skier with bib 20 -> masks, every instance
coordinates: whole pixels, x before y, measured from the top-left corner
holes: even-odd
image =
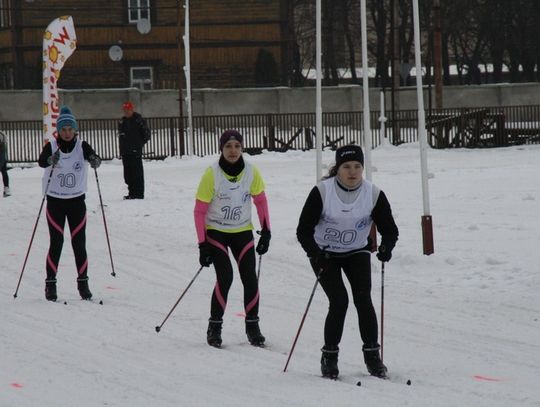
[[[329,308],[324,327],[324,343],[321,360],[321,372],[324,377],[336,378],[339,374],[338,365],[338,354],[349,300],[342,273],[346,276],[350,284],[354,303],[356,307],[365,363],[370,374],[379,377],[385,377],[387,370],[380,357],[380,346],[378,342],[378,327],[376,314],[371,299],[371,242],[368,236],[373,222],[382,236],[377,256],[380,261],[387,262],[391,259],[392,251],[398,239],[398,229],[393,218],[390,205],[384,192],[367,180],[362,177],[364,160],[361,148],[355,145],[348,145],[337,149],[335,166],[330,169],[329,174],[312,189],[302,210],[297,229],[297,238],[309,258],[311,265],[329,301]]]

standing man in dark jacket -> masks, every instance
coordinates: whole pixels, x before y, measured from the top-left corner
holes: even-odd
[[[0,171],[2,175],[3,182],[4,188],[3,197],[7,197],[11,195],[9,185],[9,179],[7,167],[8,158],[7,153],[7,139],[5,135],[0,131]]]
[[[124,115],[119,124],[119,141],[120,153],[122,158],[124,173],[124,180],[128,187],[128,195],[123,199],[144,199],[144,174],[142,158],[142,153],[143,147],[150,139],[150,130],[146,122],[140,114],[134,111],[134,107],[133,103],[128,101],[122,105]]]

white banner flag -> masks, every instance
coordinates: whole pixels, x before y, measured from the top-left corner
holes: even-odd
[[[60,77],[60,72],[66,61],[76,49],[76,36],[72,16],[62,16],[52,21],[47,28],[44,34],[43,43],[43,130],[45,140],[49,140],[53,137],[57,137],[56,121],[59,114],[57,83]]]

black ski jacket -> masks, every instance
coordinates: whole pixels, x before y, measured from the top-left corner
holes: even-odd
[[[323,208],[323,203],[319,189],[316,185],[311,191],[306,201],[302,210],[296,232],[297,238],[308,257],[316,257],[321,250],[314,239],[315,227],[319,222]],[[397,242],[399,233],[393,217],[390,205],[386,196],[382,190],[381,190],[371,214],[373,221],[382,237],[381,241],[388,249],[392,250]],[[368,241],[368,244],[361,250],[370,250],[372,242]]]
[[[43,148],[38,160],[38,163],[41,168],[45,168],[49,166],[48,159],[52,154],[52,147],[50,143],[47,143]],[[74,148],[76,143],[77,138],[75,136],[71,141],[67,142],[60,138],[57,139],[57,143],[59,148],[63,153],[67,153],[71,152]],[[84,159],[88,161],[89,157],[93,155],[98,156],[94,150],[86,141],[82,141],[82,146]]]
[[[151,132],[146,122],[140,114],[136,112],[129,118],[123,117],[120,121],[118,126],[119,138],[119,147],[121,156],[126,156],[133,155],[142,156],[143,147],[150,139]]]

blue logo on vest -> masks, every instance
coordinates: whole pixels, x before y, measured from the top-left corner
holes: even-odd
[[[358,221],[355,226],[356,229],[359,230],[366,228],[370,223],[371,221],[371,216],[366,216]]]

